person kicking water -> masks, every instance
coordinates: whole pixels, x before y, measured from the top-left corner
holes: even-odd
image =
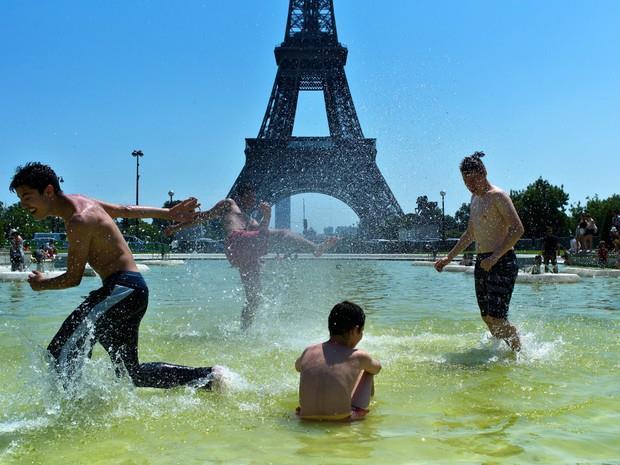
[[[439,272],[475,240],[477,255],[475,266],[475,291],[482,318],[493,336],[504,340],[514,352],[520,351],[521,346],[517,330],[507,319],[509,304],[518,272],[517,259],[513,248],[525,230],[509,196],[499,188],[490,184],[487,178],[487,171],[481,159],[485,154],[481,152],[476,152],[461,162],[460,169],[465,185],[472,194],[469,223],[465,232],[447,256],[435,262],[435,268]]]
[[[50,216],[63,218],[66,228],[68,245],[67,272],[47,280],[42,272],[34,271],[27,280],[34,291],[63,289],[79,285],[87,262],[103,280],[103,287],[90,293],[86,300],[69,315],[47,348],[65,385],[78,377],[85,357],[90,355],[94,344],[99,341],[116,365],[116,371],[119,376],[126,371],[136,386],[166,388],[188,385],[210,389],[220,382],[221,367],[190,367],[158,362],[138,363],[138,336],[140,323],[147,309],[149,290],[137,268],[131,252],[113,218],[160,218],[183,222],[192,218],[198,200],[190,198],[169,209],[140,206],[123,206],[106,203],[80,195],[65,194],[60,188],[58,177],[49,166],[35,162],[18,167],[9,188],[18,195],[22,208],[28,210],[37,221]]]
[[[271,214],[271,205],[265,202],[260,202],[257,207],[262,216],[260,223],[250,216],[257,203],[256,194],[252,185],[244,184],[237,189],[239,199],[235,200],[228,198],[220,201],[208,211],[197,213],[191,221],[171,226],[166,230],[166,234],[170,235],[179,230],[201,222],[216,219],[222,219],[225,233],[225,254],[230,264],[234,267],[238,268],[245,293],[245,303],[241,316],[241,324],[244,329],[252,324],[261,297],[260,258],[267,254],[270,243],[288,244],[293,247],[300,247],[312,252],[316,256],[320,256],[337,242],[338,238],[334,237],[330,238],[318,245],[288,230],[278,229],[269,229]]]

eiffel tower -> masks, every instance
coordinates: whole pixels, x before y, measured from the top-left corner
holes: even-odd
[[[376,164],[376,139],[365,138],[355,110],[344,69],[349,51],[338,40],[334,13],[333,0],[290,0],[284,41],[274,49],[278,69],[269,101],[257,138],[246,138],[245,163],[228,196],[237,198],[237,188],[244,183],[255,186],[258,199],[276,205],[276,227],[282,227],[282,217],[290,226],[290,196],[309,192],[325,194],[340,200],[351,208],[360,218],[360,233],[365,237],[387,237],[390,223],[404,214]],[[330,137],[292,137],[299,91],[323,91]]]

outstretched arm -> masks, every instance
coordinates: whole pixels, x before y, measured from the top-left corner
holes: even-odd
[[[120,205],[107,203],[102,201],[97,201],[112,218],[154,218],[165,219],[183,223],[184,222],[191,221],[195,213],[195,209],[199,207],[198,199],[191,197],[169,208],[160,208],[137,205]]]
[[[232,201],[229,199],[225,199],[218,202],[210,209],[204,212],[193,213],[192,217],[189,220],[181,221],[177,224],[169,226],[165,230],[165,234],[169,236],[181,230],[200,223],[222,217],[230,211]]]

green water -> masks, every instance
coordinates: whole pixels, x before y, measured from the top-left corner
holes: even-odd
[[[103,350],[99,346],[85,369],[78,396],[60,394],[47,370],[44,349],[66,315],[100,282],[95,278],[85,278],[79,288],[34,294],[25,283],[0,283],[0,463],[5,464],[406,464],[620,464],[620,281],[616,278],[584,279],[581,283],[558,285],[517,285],[511,306],[511,318],[521,330],[524,350],[516,359],[503,345],[488,338],[475,305],[472,277],[461,273],[441,273],[405,262],[301,261],[267,264],[264,268],[265,302],[252,329],[244,334],[238,329],[242,294],[237,273],[222,261],[195,261],[179,267],[154,267],[145,276],[151,290],[151,304],[141,326],[140,357],[142,361],[164,361],[195,365],[223,364],[233,372],[230,391],[222,395],[183,388],[173,390],[135,389],[125,380],[117,380]],[[345,298],[360,303],[367,311],[366,334],[360,346],[382,361],[385,369],[376,377],[376,396],[366,421],[353,424],[315,424],[298,421],[291,413],[297,405],[297,378],[293,362],[306,345],[326,339],[326,317],[333,304]]]

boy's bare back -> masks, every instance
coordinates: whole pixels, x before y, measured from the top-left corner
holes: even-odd
[[[340,417],[347,418],[351,413],[351,403],[353,392],[363,372],[372,370],[372,374],[376,374],[381,366],[376,362],[364,351],[328,341],[324,343],[311,346],[306,349],[296,363],[296,368],[300,373],[299,399],[301,407],[300,417]]]

